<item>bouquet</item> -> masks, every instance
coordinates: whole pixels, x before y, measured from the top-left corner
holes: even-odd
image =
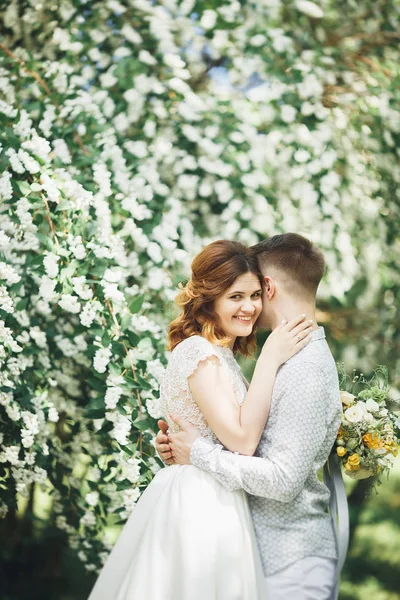
[[[392,407],[397,405],[400,411],[400,405],[389,398],[388,372],[386,367],[381,365],[376,368],[372,377],[368,380],[362,375],[355,375],[351,378],[346,375],[342,364],[339,368],[341,398],[343,409],[342,421],[336,440],[336,452],[346,474],[353,479],[363,479],[377,476],[379,483],[381,474],[388,473],[393,465],[394,457],[398,455],[399,443],[400,417],[394,412]]]

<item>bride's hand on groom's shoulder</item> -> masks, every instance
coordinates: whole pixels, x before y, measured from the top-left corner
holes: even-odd
[[[162,420],[158,421],[159,430],[157,434],[155,444],[157,453],[161,459],[165,464],[170,465],[175,463],[171,450],[167,433],[168,428],[168,424]]]
[[[279,326],[274,329],[267,339],[262,349],[262,353],[267,356],[268,361],[275,360],[277,368],[289,359],[308,344],[311,338],[311,333],[313,329],[313,321],[306,319],[306,315],[302,314],[288,321],[284,320]]]

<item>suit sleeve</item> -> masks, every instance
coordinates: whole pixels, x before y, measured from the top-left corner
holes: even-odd
[[[326,379],[322,370],[311,363],[303,363],[292,366],[279,401],[278,419],[274,426],[275,433],[266,458],[245,456],[227,451],[219,444],[198,438],[192,446],[191,455],[192,464],[209,472],[229,490],[244,489],[249,494],[289,503],[300,493],[311,470],[314,460],[322,445],[327,433],[327,391]]]

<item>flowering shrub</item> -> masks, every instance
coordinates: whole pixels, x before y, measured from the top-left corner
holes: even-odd
[[[391,215],[399,173],[395,162],[400,130],[396,87],[389,85],[387,71],[397,73],[400,62],[395,36],[397,8],[381,11],[384,2],[363,2],[369,17],[362,19],[365,36],[353,35],[358,5],[343,25],[335,2],[221,2],[215,7],[192,0],[156,2],[145,0],[70,0],[59,4],[10,1],[2,11],[3,32],[0,48],[0,363],[0,513],[3,517],[36,483],[51,493],[57,526],[65,530],[89,571],[95,569],[106,556],[105,523],[126,518],[158,466],[152,442],[158,410],[158,388],[166,360],[165,349],[166,326],[179,279],[188,274],[191,257],[212,238],[234,238],[249,244],[276,232],[294,230],[312,237],[326,253],[328,271],[322,294],[340,301],[359,279],[364,291],[356,296],[359,307],[368,306],[380,287],[373,266],[392,252],[386,241],[393,236]],[[362,231],[369,231],[370,244],[365,246]]]
[[[351,391],[341,390],[341,398],[344,411],[336,442],[336,451],[340,461],[347,475],[354,479],[362,479],[370,477],[379,476],[385,472],[389,473],[390,469],[393,465],[393,458],[398,454],[399,440],[395,433],[400,430],[400,417],[388,409],[388,382],[387,371],[386,367],[378,366],[371,379],[355,375],[350,383],[342,368],[342,376],[341,387],[346,388]]]

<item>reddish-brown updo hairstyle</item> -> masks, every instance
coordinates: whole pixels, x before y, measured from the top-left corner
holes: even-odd
[[[191,277],[185,286],[180,285],[180,291],[176,299],[176,304],[182,309],[182,314],[170,324],[168,338],[168,346],[171,351],[183,340],[194,335],[201,335],[213,344],[226,345],[228,341],[224,332],[220,326],[218,317],[214,311],[214,301],[230,287],[239,276],[248,273],[254,273],[258,278],[262,287],[263,283],[263,277],[259,268],[257,259],[242,243],[224,240],[219,240],[208,245],[195,257],[191,265],[192,273]],[[252,355],[256,347],[256,338],[254,329],[250,336],[236,338],[233,350],[247,356]]]

